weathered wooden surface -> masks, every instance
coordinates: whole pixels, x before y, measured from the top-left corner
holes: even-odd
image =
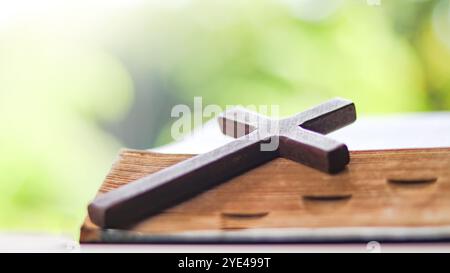
[[[127,228],[127,230],[147,234],[168,234],[187,231],[206,230],[229,231],[258,228],[296,228],[385,227],[443,227],[450,226],[450,147],[436,149],[369,151],[351,152],[351,162],[346,170],[336,175],[326,174],[284,158],[277,158],[269,162],[176,206]],[[142,151],[124,150],[108,175],[99,192],[101,194],[191,157],[187,155],[177,155],[159,154]],[[104,231],[95,225],[87,218],[81,230],[80,242],[90,242],[101,241],[101,235]]]

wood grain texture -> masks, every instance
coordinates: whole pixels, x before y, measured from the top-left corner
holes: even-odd
[[[436,149],[368,151],[351,152],[351,162],[345,171],[335,175],[326,174],[284,158],[277,158],[176,206],[127,228],[126,230],[146,234],[171,234],[179,232],[206,230],[229,231],[246,229],[265,228],[279,229],[285,228],[396,227],[443,227],[450,226],[450,147]],[[99,194],[104,193],[179,162],[190,157],[189,155],[177,155],[159,154],[145,151],[123,150],[100,189]],[[92,242],[101,241],[102,230],[91,222],[88,216],[81,230],[80,242]]]

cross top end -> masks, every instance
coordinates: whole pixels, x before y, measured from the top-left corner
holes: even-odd
[[[261,148],[262,152],[274,152],[279,156],[287,158],[307,165],[325,172],[334,173],[341,171],[350,161],[348,149],[346,145],[323,135],[332,132],[349,124],[356,120],[356,111],[354,103],[348,100],[336,98],[290,117],[279,119],[273,119],[248,110],[244,108],[240,107],[233,108],[220,115],[218,119],[222,132],[227,135],[235,138],[256,139],[261,140]],[[272,145],[267,145],[268,141]]]

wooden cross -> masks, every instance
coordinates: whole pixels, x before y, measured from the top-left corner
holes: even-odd
[[[349,162],[349,153],[346,145],[329,138],[323,135],[338,129],[351,123],[357,118],[354,104],[350,101],[339,99],[334,99],[320,105],[288,118],[275,120],[238,108],[226,112],[220,116],[219,120],[223,133],[238,138],[233,141],[212,151],[196,156],[97,197],[89,206],[88,210],[91,221],[103,228],[123,227],[143,218],[160,212],[165,209],[196,195],[248,170],[279,156],[293,160],[325,172],[334,173],[341,171]]]

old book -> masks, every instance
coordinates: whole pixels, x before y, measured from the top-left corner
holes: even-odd
[[[281,157],[247,172],[193,198],[122,230],[112,229],[101,230],[87,218],[81,228],[80,243],[87,243],[167,243],[219,243],[312,242],[385,240],[392,241],[429,241],[450,239],[450,148],[352,151],[351,161],[346,170],[336,175],[329,175]],[[101,187],[98,195],[188,158],[193,155],[165,154],[134,150],[123,150]]]

